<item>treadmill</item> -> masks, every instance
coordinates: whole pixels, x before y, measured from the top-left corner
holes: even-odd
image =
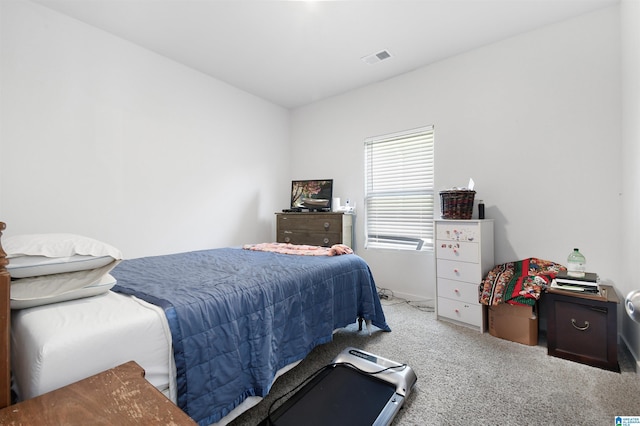
[[[267,416],[258,426],[373,426],[389,426],[417,381],[415,373],[409,366],[351,347],[341,352],[330,364],[319,370],[285,402]]]

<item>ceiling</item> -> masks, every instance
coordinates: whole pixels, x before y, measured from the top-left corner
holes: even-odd
[[[602,8],[617,4],[619,0],[438,0],[282,1],[260,0],[32,0],[38,3],[123,38],[283,107],[294,108],[396,76],[437,61],[521,33]],[[388,59],[371,64],[360,59],[385,50],[391,55]]]

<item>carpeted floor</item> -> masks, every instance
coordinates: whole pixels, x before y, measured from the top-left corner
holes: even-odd
[[[619,349],[620,374],[549,356],[542,335],[538,346],[528,346],[498,338],[443,321],[437,321],[432,309],[419,308],[399,299],[383,300],[384,311],[392,331],[385,334],[374,327],[372,335],[358,331],[355,325],[336,333],[333,342],[318,347],[295,368],[277,380],[269,396],[234,421],[230,425],[256,425],[264,418],[273,400],[287,392],[319,368],[331,362],[336,355],[349,346],[359,348],[391,360],[409,364],[416,373],[418,380],[412,392],[393,422],[394,426],[415,425],[615,425],[615,416],[640,416],[640,375],[636,374],[632,357],[622,345]]]

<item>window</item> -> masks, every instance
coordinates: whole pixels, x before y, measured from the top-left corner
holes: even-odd
[[[380,248],[414,250],[433,250],[434,186],[434,132],[433,125],[404,132],[365,139],[365,204],[366,216],[365,220],[366,236],[365,248]]]

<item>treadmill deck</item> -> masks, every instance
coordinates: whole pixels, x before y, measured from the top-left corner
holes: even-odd
[[[409,366],[392,361],[355,348],[347,348],[334,359],[333,363],[321,370],[306,384],[266,418],[260,425],[291,426],[303,424],[311,426],[339,425],[352,426],[380,426],[389,425],[403,404],[418,378]]]

